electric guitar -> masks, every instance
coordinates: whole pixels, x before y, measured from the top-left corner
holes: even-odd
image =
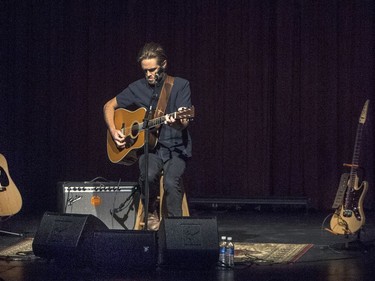
[[[9,174],[7,161],[5,157],[0,153],[0,217],[7,216],[11,216],[17,213],[21,210],[22,204],[22,200],[21,195],[19,191],[11,178]]]
[[[137,150],[141,149],[144,145],[145,133],[143,120],[145,116],[146,110],[145,108],[140,108],[134,111],[131,111],[121,108],[115,110],[114,119],[116,129],[121,130],[125,137],[125,148],[118,148],[109,131],[107,131],[107,154],[111,162],[127,165],[133,165],[138,159],[138,155]],[[176,112],[152,119],[148,121],[148,129],[156,128],[165,122],[167,115],[172,116],[176,119],[190,119],[194,117],[195,113],[194,106]],[[149,134],[149,144],[150,148],[154,148],[157,143],[157,137],[153,134]]]
[[[345,195],[343,199],[342,205],[337,208],[330,221],[330,226],[333,233],[347,235],[356,233],[365,223],[365,215],[363,209],[363,201],[368,188],[368,182],[364,181],[359,185],[359,179],[358,174],[360,147],[362,136],[362,132],[366,121],[369,101],[368,99],[364,105],[360,116],[357,131],[352,162],[349,166],[351,167],[350,174],[345,177],[341,176],[343,180],[347,179],[347,186],[345,191]],[[341,183],[345,185],[345,182]]]

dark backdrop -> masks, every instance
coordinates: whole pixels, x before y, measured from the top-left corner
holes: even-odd
[[[53,209],[56,205],[56,181],[90,180],[99,176],[112,180],[137,181],[137,165],[126,167],[110,163],[106,154],[106,129],[102,114],[103,104],[142,74],[136,60],[137,51],[146,41],[158,41],[165,47],[169,56],[169,74],[189,79],[197,115],[191,126],[195,154],[189,165],[185,180],[190,197],[211,197],[234,198],[307,196],[315,209],[329,209],[333,202],[341,173],[347,171],[342,164],[351,162],[359,115],[366,99],[372,99],[374,92],[374,32],[375,6],[373,1],[257,0],[247,1],[196,0],[182,1],[161,0],[147,1],[72,1],[2,0],[0,5],[0,69],[1,117],[0,150],[7,158],[11,175],[22,195],[25,211]],[[365,168],[370,187],[364,205],[370,208],[374,201],[373,183],[374,175],[374,124],[369,120],[361,146],[360,164]],[[370,109],[371,120],[375,112]]]

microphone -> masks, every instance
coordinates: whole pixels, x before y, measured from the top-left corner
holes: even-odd
[[[113,212],[116,213],[117,213],[123,210],[126,202],[124,202],[120,204],[118,208],[113,208]]]
[[[155,76],[155,81],[158,82],[160,78],[160,77],[159,73],[156,73]]]
[[[162,78],[162,74],[163,74],[165,70],[163,66],[161,66],[158,71],[157,71],[155,75],[155,79],[156,83],[160,82],[160,81]]]

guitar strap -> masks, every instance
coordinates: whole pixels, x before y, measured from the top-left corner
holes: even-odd
[[[174,77],[167,75],[164,82],[160,95],[156,109],[154,114],[154,118],[157,118],[162,116],[165,115],[165,111],[169,98],[172,88],[174,84]]]

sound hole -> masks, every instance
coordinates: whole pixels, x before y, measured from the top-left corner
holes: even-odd
[[[0,166],[0,185],[3,189],[3,187],[7,187],[9,184],[9,180],[6,173],[5,174],[5,170]]]
[[[133,125],[132,123],[131,134],[132,138],[135,138],[139,133],[139,125],[138,123],[134,123]]]

